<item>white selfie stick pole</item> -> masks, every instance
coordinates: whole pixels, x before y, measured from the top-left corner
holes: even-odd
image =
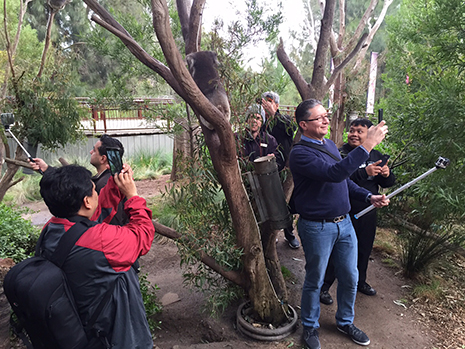
[[[407,183],[394,191],[388,195],[387,196],[388,199],[396,195],[404,190],[408,188],[420,180],[424,178],[434,172],[438,169],[444,169],[449,165],[450,161],[449,159],[441,157],[440,156],[434,167],[429,170],[423,174],[419,176],[413,180]],[[357,219],[361,217],[375,208],[374,204],[370,206],[356,214],[353,216]]]

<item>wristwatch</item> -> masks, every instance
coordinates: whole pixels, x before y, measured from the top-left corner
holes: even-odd
[[[366,198],[366,202],[369,203],[371,203],[371,199],[372,195],[373,194],[369,193]]]

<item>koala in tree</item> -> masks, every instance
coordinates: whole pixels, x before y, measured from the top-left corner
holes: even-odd
[[[230,112],[229,103],[226,92],[220,80],[217,68],[219,63],[215,52],[209,51],[201,51],[187,55],[186,58],[190,73],[199,88],[209,101],[219,109],[227,119],[229,122],[230,116]],[[213,126],[201,116],[200,117],[200,122],[212,131]]]

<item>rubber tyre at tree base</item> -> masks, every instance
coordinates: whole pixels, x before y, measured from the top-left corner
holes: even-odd
[[[298,316],[294,308],[289,305],[288,306],[292,313],[291,318],[293,319],[288,323],[281,327],[273,329],[263,328],[259,328],[255,327],[244,319],[242,312],[245,306],[250,306],[250,302],[243,302],[239,307],[236,314],[236,322],[238,330],[243,334],[253,339],[261,341],[276,341],[284,339],[295,331],[297,326],[297,322]]]

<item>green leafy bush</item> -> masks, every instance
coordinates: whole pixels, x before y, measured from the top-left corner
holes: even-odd
[[[40,234],[40,230],[29,221],[22,218],[21,214],[26,213],[28,210],[8,206],[3,203],[0,203],[0,258],[12,258],[17,263],[25,259],[33,254],[37,240]]]
[[[159,329],[160,322],[155,320],[154,320],[153,316],[158,313],[162,312],[162,306],[158,300],[155,292],[159,289],[157,285],[153,285],[149,282],[147,278],[147,274],[140,274],[139,277],[140,288],[145,308],[147,318],[151,332],[153,333],[155,329]]]

